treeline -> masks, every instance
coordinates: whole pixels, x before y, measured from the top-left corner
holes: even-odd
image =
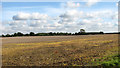
[[[74,34],[75,35],[91,35],[100,34],[104,34],[104,32],[79,32]]]
[[[43,33],[36,33],[32,32],[25,34],[24,34],[20,32],[16,32],[18,33],[10,34],[3,35],[0,37],[11,37],[24,36],[55,36],[66,35],[64,36],[71,35],[90,35],[103,34],[120,34],[120,32],[118,33],[111,33],[97,32],[83,32],[69,33],[64,33],[60,32],[54,33],[56,32]]]
[[[55,33],[56,32],[52,33],[53,32],[45,33],[36,33],[32,32],[25,34],[24,34],[20,32],[16,32],[18,33],[10,34],[2,35],[2,37],[10,37],[23,36],[51,36],[64,35],[72,35],[72,33],[64,33],[60,32],[59,34],[59,32]]]

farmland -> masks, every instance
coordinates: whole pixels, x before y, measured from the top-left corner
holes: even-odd
[[[105,61],[109,61],[112,55],[113,56],[114,56],[118,54],[118,35],[116,34],[107,34],[103,35],[87,35],[69,36],[45,36],[21,37],[12,37],[2,38],[2,43],[3,41],[2,48],[2,62],[3,66],[93,66],[100,65]],[[117,60],[116,62],[118,62]]]

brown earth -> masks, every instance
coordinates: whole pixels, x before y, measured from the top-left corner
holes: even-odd
[[[113,55],[118,53],[118,35],[116,34],[112,35],[112,34],[110,35],[89,35],[71,36],[44,36],[26,37],[16,37],[6,38],[2,38],[3,45],[2,46],[2,57],[3,66],[54,66],[68,66],[66,65],[73,66],[95,65],[91,62],[95,62],[98,59],[103,57]],[[101,61],[103,60],[98,60]]]

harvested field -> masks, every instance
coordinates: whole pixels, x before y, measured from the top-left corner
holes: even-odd
[[[106,60],[108,59],[101,59],[101,58],[110,56],[118,54],[118,36],[117,34],[111,35],[113,34],[109,35],[108,34],[106,35],[90,35],[66,36],[44,36],[26,37],[18,37],[6,38],[2,38],[3,45],[2,46],[2,60],[3,66],[93,66],[99,65],[101,64],[96,62],[101,62]]]
[[[36,36],[30,37],[32,36],[24,37],[6,37],[2,38],[2,44],[16,43],[33,43],[46,42],[50,41],[51,42],[64,41],[76,39],[81,39],[88,38],[97,37],[101,37],[101,35],[92,35],[84,36],[86,35],[82,35],[80,36]],[[107,35],[106,34],[106,36],[107,36]]]

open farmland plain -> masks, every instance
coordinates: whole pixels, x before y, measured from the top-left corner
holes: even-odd
[[[108,35],[87,35],[69,36],[42,36],[24,37],[16,37],[2,38],[2,43],[3,41],[2,48],[2,62],[3,66],[90,66],[99,65],[103,63],[101,62],[107,61],[111,59],[110,57],[118,54],[118,35],[116,34],[110,34],[112,35],[106,34]]]

